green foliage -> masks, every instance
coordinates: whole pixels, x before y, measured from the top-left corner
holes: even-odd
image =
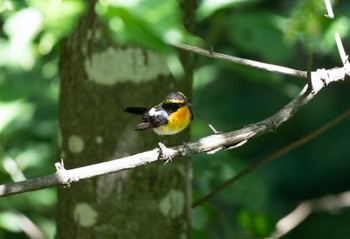
[[[336,31],[343,37],[349,34],[350,26],[348,17],[338,17],[334,19],[329,19],[324,16],[326,12],[324,1],[312,0],[308,1],[298,1],[293,10],[286,29],[285,36],[288,41],[293,43],[300,40],[306,44],[306,47],[326,53],[330,52],[335,47],[334,34]]]
[[[104,16],[109,23],[110,29],[116,32],[113,36],[114,36],[117,42],[124,43],[132,41],[137,42],[147,47],[157,49],[164,49],[166,46],[165,42],[157,36],[156,32],[151,28],[150,24],[146,24],[139,16],[135,14],[131,14],[127,9],[120,7],[112,7],[112,6],[105,9],[97,8],[102,16]],[[118,33],[125,33],[121,34]]]
[[[349,36],[349,2],[338,3],[335,7],[336,19],[326,19],[323,1],[248,1],[202,1],[198,8],[198,38],[194,37],[185,31],[181,24],[181,14],[176,1],[152,0],[136,0],[132,1],[97,1],[96,13],[108,24],[110,36],[119,43],[136,44],[169,53],[168,42],[185,41],[201,38],[216,51],[293,68],[306,69],[306,49],[312,47],[315,53],[314,69],[340,65],[334,39],[334,32],[338,31],[345,43]],[[57,160],[58,77],[57,68],[60,40],[69,34],[86,9],[84,1],[76,0],[51,1],[47,0],[16,1],[0,0],[0,56],[0,178],[2,183],[49,174],[54,171],[53,163]],[[268,237],[274,229],[276,221],[295,208],[300,201],[332,193],[342,192],[349,189],[349,167],[347,150],[349,122],[345,122],[316,140],[248,175],[223,190],[206,203],[193,210],[193,238],[247,238]],[[228,131],[262,119],[274,113],[295,96],[305,82],[300,80],[202,57],[197,57],[194,86],[194,107],[195,119],[192,125],[192,138],[196,139],[211,133],[207,125],[212,123],[217,130]],[[250,142],[236,150],[209,155],[193,156],[193,179],[194,201],[210,192],[215,186],[236,175],[252,163],[313,131],[348,107],[347,100],[350,88],[348,82],[328,89],[276,133],[264,136]],[[1,199],[0,205],[0,238],[27,238],[20,225],[24,216],[33,222],[48,238],[52,238],[54,233],[53,211],[56,201],[54,188]],[[346,221],[350,215],[348,210],[340,210],[339,214],[313,215],[290,234],[291,238],[322,238],[323,231],[334,228],[332,238],[344,238],[348,230],[341,220]]]
[[[322,35],[322,29],[324,29],[323,25],[327,23],[326,20],[327,20],[324,16],[325,10],[325,6],[323,2],[315,0],[311,0],[309,1],[299,1],[294,8],[289,22],[289,27],[286,36],[288,40],[295,41],[297,36],[305,38],[303,39],[308,45],[312,46],[316,44],[319,40]]]
[[[225,9],[233,7],[237,7],[246,4],[258,2],[260,0],[219,0],[213,1],[209,0],[206,0],[202,1],[198,8],[197,12],[197,16],[199,20],[202,20],[209,17],[222,9]]]
[[[348,176],[345,172],[350,167],[341,168],[347,163],[346,148],[342,142],[347,142],[349,122],[345,123],[306,145],[253,173],[247,175],[234,184],[221,191],[202,206],[193,209],[193,237],[198,238],[209,234],[208,238],[264,238],[270,235],[279,219],[293,210],[300,201],[327,194],[341,192],[348,189]],[[255,7],[222,8],[200,24],[198,30],[208,44],[212,44],[215,51],[298,69],[306,70],[307,50],[311,44],[315,54],[314,69],[337,66],[339,62],[333,34],[337,31],[341,34],[344,44],[349,36],[349,16],[338,16],[333,20],[326,19],[320,7],[310,21],[295,15],[300,7],[301,2],[311,4],[310,1],[301,1],[294,5],[290,4],[282,6],[274,3],[270,6],[262,4]],[[277,111],[298,93],[305,82],[292,78],[208,59],[199,58],[198,68],[195,73],[194,90],[194,108],[195,120],[192,125],[192,134],[194,139],[210,134],[209,123],[221,132],[239,128],[244,125],[264,119]],[[248,143],[241,148],[225,153],[219,153],[209,156],[193,156],[195,200],[208,193],[217,185],[240,172],[250,164],[310,133],[347,108],[343,103],[350,88],[348,84],[333,86],[311,103],[286,125],[279,129],[276,134],[264,136]],[[318,227],[308,221],[301,224],[289,238],[319,238]],[[342,238],[346,229],[340,229],[335,223],[345,210],[338,214],[329,216],[327,228],[339,228],[331,237]],[[304,28],[300,25],[294,29],[294,41],[290,40],[291,23],[295,20],[306,21],[302,24],[319,26],[319,30]],[[333,9],[336,14],[343,8],[348,9],[349,3]],[[334,148],[329,151],[329,142],[334,142]],[[326,53],[332,53],[325,58],[319,56]]]
[[[242,209],[238,214],[237,218],[242,227],[246,230],[253,234],[254,237],[260,238],[264,238],[269,236],[275,229],[275,224],[277,223],[277,219],[275,216],[262,212],[253,212],[246,209]]]
[[[59,88],[58,83],[58,50],[53,51],[56,44],[72,30],[77,20],[84,10],[83,1],[46,1],[42,0],[26,1],[5,1],[0,1],[0,24],[2,28],[0,35],[0,140],[0,177],[1,183],[23,180],[53,173],[55,169],[53,165],[57,158],[57,124],[58,118],[57,109]],[[54,225],[53,212],[56,201],[55,189],[51,188],[44,190],[6,198],[2,199],[0,205],[0,238],[25,238],[26,224],[31,223],[40,230],[44,238],[53,238],[55,228]]]
[[[3,35],[0,34],[0,53],[2,57],[0,60],[0,66],[20,67],[27,70],[31,70],[35,63],[36,57],[50,53],[54,46],[73,29],[77,20],[84,11],[85,7],[83,0],[67,0],[59,1],[39,0],[17,1],[11,1],[3,0],[0,5],[1,13],[1,19],[3,27]]]
[[[42,74],[40,67],[44,64],[40,60],[37,64],[30,73],[10,70],[2,70],[6,77],[0,83],[0,175],[1,183],[23,180],[52,173],[55,171],[53,165],[56,160],[57,150],[57,103],[58,89],[57,70],[51,76]],[[30,220],[34,220],[47,237],[52,237],[54,231],[52,213],[55,203],[55,189],[46,189],[46,190],[34,192],[18,196],[14,196],[2,199],[0,206],[0,225],[1,223],[0,235],[8,231],[12,232],[19,235],[23,235],[23,226],[24,215]],[[57,69],[57,60],[45,64],[52,64]],[[10,223],[9,219],[19,222],[14,224]],[[15,228],[14,229],[14,225],[19,225]],[[8,237],[1,236],[3,239]]]
[[[177,1],[173,0],[168,1],[158,0],[149,1],[145,0],[136,0],[134,1],[112,1],[108,4],[101,1],[96,6],[96,10],[97,14],[107,21],[108,25],[113,37],[118,43],[123,44],[132,42],[144,46],[144,47],[162,51],[170,49],[168,43],[177,42],[187,40],[195,39],[187,32],[184,29],[181,22],[181,16]]]
[[[61,39],[69,34],[72,30],[77,20],[84,12],[85,8],[84,1],[80,0],[68,0],[58,1],[36,0],[29,0],[28,3],[30,7],[36,9],[41,15],[42,20],[41,22],[42,32],[41,32],[38,44],[38,51],[42,54],[46,54],[51,51],[54,45]]]
[[[226,29],[233,29],[228,31],[228,37],[232,44],[232,45],[239,46],[240,50],[256,57],[263,57],[269,62],[282,62],[290,56],[293,50],[285,44],[281,39],[283,36],[283,29],[286,28],[287,18],[270,12],[258,11],[252,12],[253,11],[245,12],[240,12],[231,15],[226,18],[227,20]],[[261,38],[265,39],[262,47]]]

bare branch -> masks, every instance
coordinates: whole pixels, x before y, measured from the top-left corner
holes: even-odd
[[[59,185],[68,186],[72,183],[77,182],[83,179],[87,179],[93,177],[107,174],[133,168],[159,160],[158,159],[158,148],[150,151],[119,159],[101,163],[78,168],[74,169],[67,170],[58,166],[56,162],[57,172],[53,174],[24,181],[18,182],[2,185],[0,185],[0,197],[4,196],[9,195],[31,191]]]
[[[311,79],[312,91],[307,84],[299,94],[293,100],[274,115],[259,122],[246,126],[241,129],[225,133],[216,133],[213,135],[202,138],[195,142],[188,143],[186,147],[182,145],[166,149],[168,159],[178,156],[187,156],[191,154],[208,153],[214,153],[222,149],[232,149],[241,146],[250,139],[275,130],[282,124],[291,118],[302,106],[306,104],[322,89],[331,83],[343,80],[349,76],[350,72],[346,64],[343,68],[333,68],[328,70],[322,69],[311,73]],[[71,183],[80,181],[80,180],[133,168],[154,162],[159,159],[160,150],[156,149],[131,156],[106,162],[69,170],[64,169],[63,164],[55,164],[57,172],[50,175],[15,183],[0,185],[0,197],[13,194],[36,190],[59,185],[67,186]],[[235,57],[217,53],[199,48],[178,43],[176,47],[206,56],[227,61],[285,74],[305,78],[307,78],[307,72],[245,59]]]
[[[350,64],[348,58],[348,56],[345,51],[343,46],[342,41],[338,32],[336,32],[335,35],[335,40],[338,50],[341,60],[348,73],[350,70]],[[326,16],[330,18],[334,18],[334,15],[332,7],[330,0],[324,0],[327,11],[327,15]]]
[[[311,49],[310,48],[308,52],[307,67],[307,80],[309,87],[310,90],[313,90],[312,80],[310,79],[312,79],[311,74],[312,70],[313,58],[313,50]]]
[[[287,75],[293,76],[306,79],[307,77],[307,72],[276,65],[264,63],[252,60],[231,56],[219,53],[214,52],[212,49],[208,50],[201,48],[184,44],[182,43],[177,43],[173,44],[173,46],[178,48],[198,54],[208,57],[221,60],[227,61],[229,62],[238,64],[252,67],[265,70],[272,72],[281,73]]]
[[[334,15],[331,3],[330,4],[330,0],[323,0],[325,1],[326,11],[327,9],[327,14],[325,16],[332,19],[334,18]]]
[[[344,66],[349,65],[348,56],[345,52],[340,36],[338,32],[336,32],[335,35],[335,39],[339,54],[341,58],[342,62]]]
[[[46,238],[43,233],[38,226],[33,223],[28,217],[20,212],[15,210],[14,212],[16,215],[19,221],[18,225],[21,229],[27,236],[28,238],[33,239],[44,239]]]
[[[210,199],[210,198],[229,185],[234,183],[247,174],[256,169],[276,159],[289,152],[310,141],[326,131],[330,129],[336,125],[350,116],[350,110],[348,110],[320,128],[306,136],[301,139],[294,142],[273,153],[261,160],[256,162],[245,169],[231,178],[222,183],[217,186],[211,191],[206,195],[196,201],[192,205],[192,209],[200,205],[204,202]]]
[[[314,199],[305,201],[299,204],[294,210],[279,221],[276,226],[276,231],[272,234],[270,238],[279,238],[285,235],[300,224],[312,213],[316,211],[333,211],[341,209],[345,207],[350,207],[350,191],[348,191],[337,195],[329,195]]]
[[[209,193],[193,203],[192,206],[193,208],[201,204],[206,201],[218,192],[227,186],[235,182],[242,177],[250,172],[292,150],[316,137],[317,136],[340,122],[341,121],[350,116],[350,109],[344,113],[333,120],[316,131],[310,134],[302,139],[295,142],[285,147],[264,159],[253,164],[252,165],[228,180],[222,183],[216,187]],[[340,74],[340,75],[344,74],[344,79],[350,75],[350,66],[349,62],[338,33],[336,33],[336,40],[339,52],[344,66],[339,72],[337,68],[332,69],[328,71],[324,69],[318,70],[316,72],[312,72],[312,65],[313,57],[312,50],[309,50],[308,54],[307,71],[307,79],[308,85],[303,89],[307,92],[316,94],[320,90],[326,85],[332,82],[333,77],[337,78],[336,75]],[[329,4],[327,7],[328,11],[333,19],[332,5],[331,7],[329,0],[325,0],[326,5]],[[321,79],[323,82],[323,86],[318,83],[315,90],[312,82],[317,82],[316,79]],[[303,100],[296,100],[301,103]],[[278,114],[281,113],[282,109]],[[288,108],[287,106],[283,108]],[[210,53],[212,54],[212,50]]]

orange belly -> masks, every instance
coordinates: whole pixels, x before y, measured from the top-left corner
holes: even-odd
[[[153,128],[154,132],[160,135],[171,135],[176,134],[180,132],[186,128],[189,124],[191,120],[191,113],[188,107],[189,106],[187,106],[177,110],[177,111],[169,116],[167,124],[161,126],[156,128]]]

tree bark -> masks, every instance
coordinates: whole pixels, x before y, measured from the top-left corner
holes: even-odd
[[[192,80],[192,58],[182,52],[180,59],[184,62],[185,76],[180,80],[174,80],[162,56],[156,53],[134,46],[116,46],[112,43],[106,26],[100,22],[94,12],[95,1],[88,2],[88,12],[80,21],[72,35],[62,43],[60,62],[61,87],[60,92],[60,113],[59,124],[61,156],[67,169],[109,160],[157,147],[157,136],[152,132],[134,132],[134,127],[141,119],[123,112],[125,106],[152,106],[160,102],[168,92],[181,91],[190,97]],[[58,193],[57,224],[56,238],[105,238],[190,238],[191,182],[191,166],[189,158],[181,160],[177,160],[164,165],[163,162],[88,180],[74,184],[67,188],[59,188]],[[188,139],[189,131],[181,132],[181,139]],[[169,140],[173,143],[180,140],[175,137]]]

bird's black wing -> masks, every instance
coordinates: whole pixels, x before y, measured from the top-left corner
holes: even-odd
[[[169,115],[168,114],[164,109],[159,106],[156,106],[148,111],[143,117],[144,120],[150,123],[152,128],[156,128],[162,125],[167,123],[168,120],[167,119]]]
[[[138,124],[135,128],[135,130],[140,131],[146,130],[152,128],[151,124],[149,123],[151,122],[142,122]]]
[[[162,111],[162,112],[154,117],[153,116],[150,120],[150,122],[153,128],[156,128],[162,125],[167,123],[168,122],[167,117],[168,119],[168,114],[164,111]]]
[[[142,115],[142,119],[145,121],[140,123],[136,126],[135,130],[139,130],[140,131],[158,127],[166,123],[167,123],[167,119],[168,115],[164,110],[156,110],[152,109],[146,113]]]
[[[139,115],[143,115],[146,114],[149,109],[150,108],[138,107],[126,107],[128,108],[124,109],[124,111],[130,113]]]
[[[147,113],[149,110],[149,108],[141,107],[128,107],[124,109],[124,111],[130,113],[138,115],[141,115],[144,122],[139,123],[135,128],[135,130],[142,131],[142,130],[146,130],[152,128],[151,124],[145,118],[147,117]]]

